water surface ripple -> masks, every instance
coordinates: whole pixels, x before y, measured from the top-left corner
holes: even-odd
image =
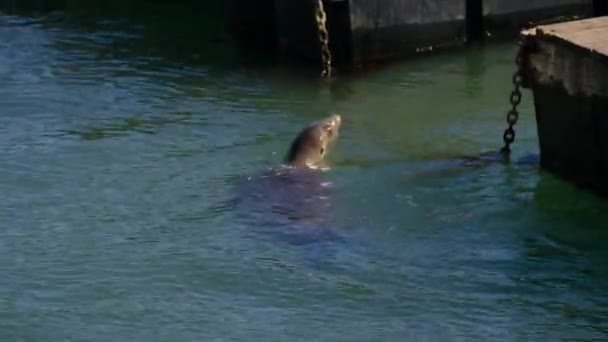
[[[355,75],[340,75],[327,84],[290,65],[248,59],[226,40],[211,38],[222,33],[209,13],[205,36],[186,35],[188,25],[179,23],[186,10],[162,17],[108,18],[79,22],[61,11],[42,16],[0,14],[0,229],[0,336],[2,341],[104,341],[110,339],[136,341],[280,340],[375,341],[605,340],[608,336],[608,268],[606,204],[538,170],[534,163],[466,163],[453,157],[500,148],[512,69],[513,45],[498,45],[401,63]],[[310,178],[293,177],[303,188],[286,188],[272,167],[277,166],[299,127],[334,110],[344,116],[343,135],[329,158],[332,169]],[[525,92],[514,159],[538,152],[531,96]]]

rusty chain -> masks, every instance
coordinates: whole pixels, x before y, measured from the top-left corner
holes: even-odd
[[[317,0],[315,7],[315,14],[317,25],[318,38],[320,43],[322,64],[322,71],[321,75],[324,77],[331,77],[331,53],[329,47],[329,36],[326,25],[327,19],[326,13],[324,9],[323,0]]]
[[[501,151],[503,154],[507,155],[511,152],[510,145],[515,141],[515,131],[513,128],[517,122],[519,117],[519,113],[517,107],[521,102],[522,95],[520,88],[522,87],[523,83],[524,64],[525,60],[524,51],[525,51],[523,43],[520,43],[520,46],[516,55],[515,63],[517,68],[512,77],[512,81],[514,88],[510,95],[510,100],[511,108],[507,114],[506,120],[508,124],[508,128],[504,131],[503,140],[505,144]]]

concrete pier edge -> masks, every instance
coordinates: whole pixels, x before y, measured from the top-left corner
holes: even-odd
[[[539,143],[541,167],[565,180],[599,195],[608,197],[608,17],[596,18],[544,26],[522,31],[521,38],[534,45],[527,56],[526,84],[524,86],[532,90]]]

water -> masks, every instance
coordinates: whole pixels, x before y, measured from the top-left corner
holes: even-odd
[[[72,16],[59,11],[40,14],[0,14],[0,331],[2,341],[103,341],[322,340],[326,341],[605,340],[608,334],[608,268],[606,204],[538,170],[534,163],[493,163],[465,165],[452,157],[499,149],[505,121],[514,53],[512,43],[471,49],[400,63],[323,82],[316,77],[317,70],[240,52],[225,37],[212,11],[200,15],[178,7],[175,11],[160,10],[132,15]],[[282,217],[257,211],[277,189],[254,178],[267,167],[279,164],[292,138],[303,125],[336,110],[343,115],[342,137],[328,159],[332,168],[320,176],[328,185],[327,208],[312,222],[292,221],[300,228],[331,229],[338,239],[314,234],[302,244],[269,232],[291,224],[262,225]],[[531,94],[525,92],[513,159],[538,153]],[[263,192],[256,208],[237,204],[248,192],[239,186],[249,177],[254,177],[253,189]]]

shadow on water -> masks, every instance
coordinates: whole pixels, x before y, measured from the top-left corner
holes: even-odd
[[[469,173],[496,166],[513,167],[528,169],[532,168],[540,171],[540,156],[535,153],[526,154],[515,158],[510,155],[505,155],[499,150],[488,151],[477,154],[439,155],[430,156],[409,161],[409,168],[414,172],[407,178],[422,177],[453,177],[462,174]]]
[[[217,103],[221,105],[238,106],[244,92],[249,95],[265,91],[256,88],[255,80],[247,82],[241,70],[263,68],[274,64],[273,53],[244,51],[231,42],[224,29],[223,1],[142,1],[138,0],[118,1],[14,1],[0,0],[0,12],[10,19],[5,25],[21,25],[43,29],[49,36],[48,46],[61,53],[59,59],[46,61],[53,75],[60,75],[63,81],[71,82],[78,86],[95,87],[103,91],[95,101],[103,101],[104,107],[91,114],[92,122],[64,132],[62,135],[75,136],[90,140],[121,136],[131,133],[154,134],[161,127],[178,124],[191,125],[205,124],[206,118],[198,113]],[[177,114],[165,113],[177,111],[167,106],[178,100],[182,102]],[[147,94],[147,104],[137,103],[139,91]],[[151,115],[157,105],[163,108],[165,115]],[[201,104],[201,99],[210,101]]]
[[[250,105],[240,106],[243,97],[261,98],[255,106],[267,106],[266,93],[270,91],[262,80],[270,78],[279,83],[292,82],[297,79],[319,83],[316,66],[305,66],[281,62],[274,51],[243,49],[233,42],[226,32],[224,25],[224,1],[93,1],[89,2],[71,1],[16,1],[0,0],[0,12],[16,16],[11,25],[23,24],[42,28],[51,34],[49,46],[61,53],[61,60],[52,66],[52,72],[71,82],[102,87],[110,98],[105,100],[107,109],[96,118],[94,123],[65,132],[69,135],[91,140],[125,135],[131,132],[153,134],[161,127],[173,124],[194,124],[205,119],[196,113],[210,108],[201,108],[201,100],[210,100],[202,106],[225,105],[250,110]],[[193,113],[192,121],[182,117],[150,117],[149,113],[134,112],[128,107],[140,85],[163,87],[154,98],[148,95],[148,108],[157,104],[164,106],[178,98],[184,103],[178,111]],[[334,89],[343,89],[334,82],[330,86]],[[151,77],[155,82],[145,82]],[[138,112],[142,106],[134,106]]]
[[[232,67],[237,64],[248,63],[260,65],[268,61],[271,54],[237,50],[236,45],[232,44],[224,29],[224,2],[219,0],[209,1],[152,1],[134,0],[120,1],[116,0],[104,1],[19,1],[1,0],[0,9],[7,14],[14,14],[29,18],[46,28],[67,29],[82,33],[98,33],[97,40],[92,44],[83,46],[92,49],[100,59],[122,56],[137,56],[158,57],[192,66],[201,65],[218,68]],[[136,39],[120,39],[122,34],[122,38],[138,38]],[[109,34],[104,38],[103,33]]]

